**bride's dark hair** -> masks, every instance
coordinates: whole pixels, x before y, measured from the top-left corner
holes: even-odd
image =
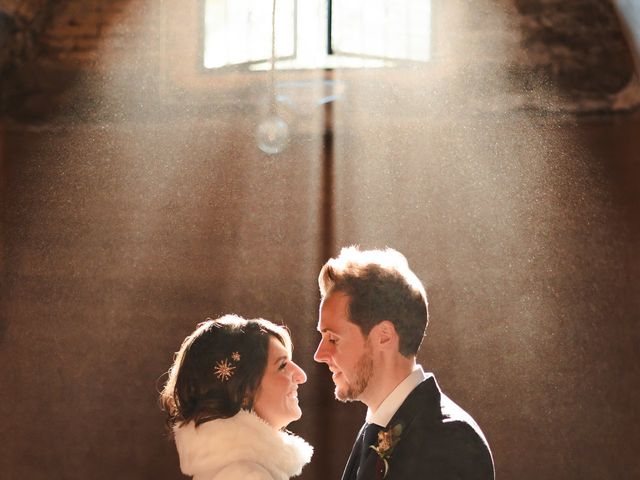
[[[208,319],[200,324],[193,333],[186,337],[175,357],[174,362],[168,373],[168,379],[160,395],[160,402],[163,409],[167,414],[167,424],[171,427],[193,421],[196,426],[211,420],[232,417],[242,409],[251,410],[256,392],[266,369],[270,338],[276,338],[291,353],[291,338],[286,328],[263,319],[248,320],[235,315],[226,315],[216,320]]]

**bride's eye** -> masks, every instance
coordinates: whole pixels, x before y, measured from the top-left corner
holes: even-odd
[[[284,361],[286,362],[282,362],[279,367],[278,370],[284,370],[282,369],[286,368],[288,362]]]

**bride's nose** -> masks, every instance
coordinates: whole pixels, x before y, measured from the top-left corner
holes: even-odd
[[[307,380],[307,376],[303,369],[298,365],[292,362],[293,364],[293,374],[292,378],[295,383],[298,384],[302,384],[306,382]]]

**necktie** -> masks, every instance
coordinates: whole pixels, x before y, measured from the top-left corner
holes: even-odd
[[[378,432],[382,430],[381,426],[372,423],[366,425],[363,435],[363,441],[362,441],[360,457],[359,462],[359,469],[361,469],[370,454],[374,453],[370,447],[371,446],[375,446],[377,443]]]

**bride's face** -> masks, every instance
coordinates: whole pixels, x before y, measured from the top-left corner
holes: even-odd
[[[284,428],[291,422],[300,418],[302,413],[298,403],[297,386],[305,382],[307,378],[304,371],[291,360],[290,354],[284,346],[275,338],[271,336],[266,369],[255,397],[253,408],[260,417],[276,429]]]

